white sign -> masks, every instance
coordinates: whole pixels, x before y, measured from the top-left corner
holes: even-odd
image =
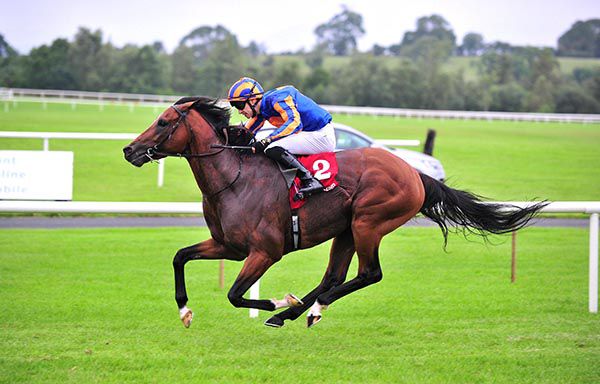
[[[59,151],[16,151],[0,150],[0,199],[31,200],[72,200],[73,174],[73,152]]]

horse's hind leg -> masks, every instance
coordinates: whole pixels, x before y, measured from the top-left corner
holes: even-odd
[[[343,283],[346,277],[349,266],[353,255],[355,251],[354,242],[351,229],[348,229],[334,239],[330,253],[329,263],[324,276],[320,284],[302,299],[303,305],[296,307],[291,307],[284,311],[273,316],[265,322],[266,326],[279,327],[283,326],[285,320],[295,320],[311,306],[320,294],[330,289]]]
[[[321,308],[330,304],[342,297],[357,290],[380,281],[383,276],[379,261],[378,248],[381,240],[381,236],[375,234],[376,230],[365,228],[365,231],[358,231],[354,230],[354,234],[356,250],[359,260],[358,273],[355,278],[345,283],[331,289],[319,295],[314,305],[315,310],[311,309],[308,326],[311,326],[310,320],[310,316],[317,316]]]
[[[207,259],[212,260],[219,259],[242,260],[245,255],[240,255],[222,245],[213,239],[210,239],[194,245],[180,249],[176,254],[173,260],[173,264],[175,280],[175,297],[180,313],[180,317],[185,327],[189,327],[191,323],[193,315],[192,311],[188,309],[186,305],[188,300],[185,283],[184,265],[191,260]]]

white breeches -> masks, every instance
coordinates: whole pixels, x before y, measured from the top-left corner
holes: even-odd
[[[277,146],[284,148],[290,153],[296,155],[310,155],[325,152],[331,152],[335,151],[336,141],[333,125],[330,123],[318,131],[301,131],[295,134],[292,134],[270,144],[266,149]]]

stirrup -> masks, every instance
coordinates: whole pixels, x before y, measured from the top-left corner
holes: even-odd
[[[311,184],[298,190],[294,197],[294,201],[296,201],[304,199],[304,198],[316,193],[322,192],[324,189],[323,185],[317,180],[313,179]]]

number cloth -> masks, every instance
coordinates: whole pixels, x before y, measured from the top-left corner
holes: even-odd
[[[338,184],[335,178],[338,172],[338,166],[336,157],[334,152],[327,152],[304,156],[298,156],[298,160],[324,185],[324,191],[329,191],[335,188]],[[301,183],[300,179],[296,177],[290,189],[289,194],[290,205],[292,210],[301,208],[307,200],[303,199],[298,201],[294,201],[294,197],[300,188]]]

